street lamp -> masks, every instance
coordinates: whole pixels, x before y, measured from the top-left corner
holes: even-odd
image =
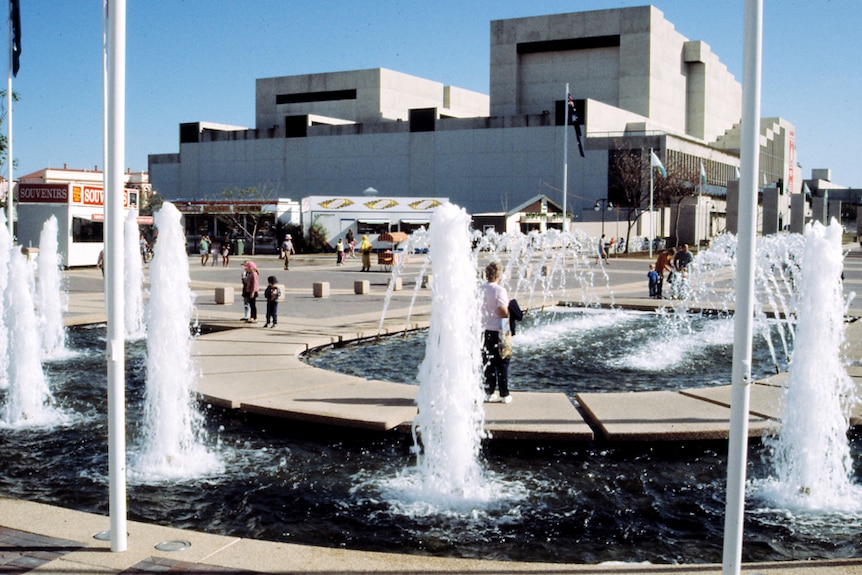
[[[605,233],[605,211],[611,211],[614,207],[613,203],[605,199],[600,199],[596,201],[594,207],[594,211],[598,212],[601,211],[602,217],[602,226],[601,231],[603,237]],[[600,205],[605,204],[606,208],[604,211]]]

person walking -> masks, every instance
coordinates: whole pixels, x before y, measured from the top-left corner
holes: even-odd
[[[344,262],[344,239],[339,239],[336,245],[337,262],[336,265],[341,266]]]
[[[202,235],[199,244],[199,252],[201,256],[201,265],[205,266],[208,262],[210,255],[211,238],[206,233]]]
[[[215,242],[211,241],[210,244],[210,250],[212,261],[211,267],[215,267],[219,260],[220,250],[219,252],[219,247]]]
[[[602,234],[601,238],[598,240],[596,258],[596,264],[600,264],[600,260],[604,260],[605,264],[609,264],[608,256],[605,241],[605,234]]]
[[[352,229],[348,229],[346,236],[347,250],[347,256],[351,258],[356,258],[355,251],[355,237]]]
[[[293,255],[295,252],[291,234],[286,234],[284,239],[282,243],[283,263],[283,270],[289,270],[289,263],[290,255]]]
[[[485,269],[485,275],[486,283],[480,287],[481,317],[483,332],[482,355],[486,401],[508,403],[512,401],[508,387],[508,370],[509,358],[501,355],[501,347],[504,342],[501,338],[504,328],[504,320],[508,325],[509,311],[509,297],[506,289],[499,284],[501,276],[501,268],[498,262],[490,262]]]
[[[226,241],[221,244],[220,250],[221,255],[222,259],[222,267],[229,267],[230,253],[230,243]]]

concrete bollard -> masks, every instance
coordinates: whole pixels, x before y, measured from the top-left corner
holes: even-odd
[[[390,278],[389,281],[389,285],[392,285],[394,281],[393,291],[398,291],[402,290],[403,284],[402,279],[401,277],[397,277],[395,278]]]
[[[354,293],[360,295],[366,294],[370,293],[370,280],[358,280],[354,282]]]
[[[216,304],[225,305],[234,303],[234,287],[219,287],[215,288],[214,296]]]
[[[330,294],[330,282],[313,282],[313,296],[316,298],[328,298]]]
[[[431,289],[433,285],[433,276],[427,275],[423,277],[421,283],[421,288]]]
[[[21,248],[21,252],[25,257],[26,261],[36,261],[38,257],[39,251],[39,247],[25,247],[27,246]]]

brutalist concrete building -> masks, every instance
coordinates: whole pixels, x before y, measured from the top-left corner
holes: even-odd
[[[624,148],[655,151],[666,165],[705,166],[704,198],[692,199],[690,242],[722,231],[726,182],[734,179],[739,163],[739,124],[741,117],[741,85],[705,43],[684,37],[655,7],[647,6],[491,21],[489,96],[389,70],[376,69],[257,79],[254,129],[196,121],[179,126],[179,152],[149,156],[149,172],[154,188],[166,198],[202,199],[218,195],[223,189],[254,187],[279,197],[354,196],[371,186],[385,196],[444,197],[472,212],[505,212],[541,193],[562,205],[564,164],[568,170],[568,206],[574,226],[597,220],[596,201],[615,202],[609,168],[615,149]],[[802,183],[796,164],[794,127],[784,119],[762,120],[762,179],[789,194],[798,193]],[[572,128],[566,129],[566,84],[577,108],[584,154],[581,158]],[[668,235],[671,218],[666,217],[655,235]],[[564,139],[568,140],[568,157],[563,157]]]

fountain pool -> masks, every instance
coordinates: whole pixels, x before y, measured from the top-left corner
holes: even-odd
[[[510,384],[514,391],[563,391],[574,401],[576,393],[584,392],[677,390],[687,388],[730,384],[733,335],[733,317],[678,314],[670,310],[657,313],[607,309],[557,307],[529,313],[519,327],[514,340],[515,351],[510,366]],[[384,373],[387,380],[415,384],[417,368],[423,357],[427,332],[420,330],[401,336],[393,336],[371,345],[361,343],[318,349],[309,354],[308,362],[317,367],[367,378],[381,378]],[[787,357],[781,352],[776,330],[771,329],[772,320],[759,327],[754,349],[752,375],[758,379],[787,369]],[[764,337],[770,337],[777,352],[774,359]]]
[[[145,482],[133,478],[128,487],[130,519],[244,537],[359,549],[439,555],[553,562],[646,561],[657,563],[720,561],[724,510],[725,444],[631,445],[627,446],[485,443],[482,455],[487,471],[510,488],[482,506],[439,512],[402,505],[388,490],[387,481],[414,461],[409,435],[348,433],[207,408],[204,421],[213,447],[225,469],[192,479]],[[71,417],[63,427],[4,430],[1,445],[0,494],[107,514],[107,468],[104,381],[92,375],[103,373],[104,327],[69,330],[67,346],[77,354],[73,361],[47,362],[45,375],[53,382],[56,404]],[[862,517],[793,515],[750,500],[748,508],[744,554],[745,561],[862,556]],[[146,343],[139,341],[127,344],[129,445],[140,445],[146,363]],[[751,447],[750,477],[769,474],[763,448]],[[862,437],[854,435],[850,444],[854,461],[862,458]]]

